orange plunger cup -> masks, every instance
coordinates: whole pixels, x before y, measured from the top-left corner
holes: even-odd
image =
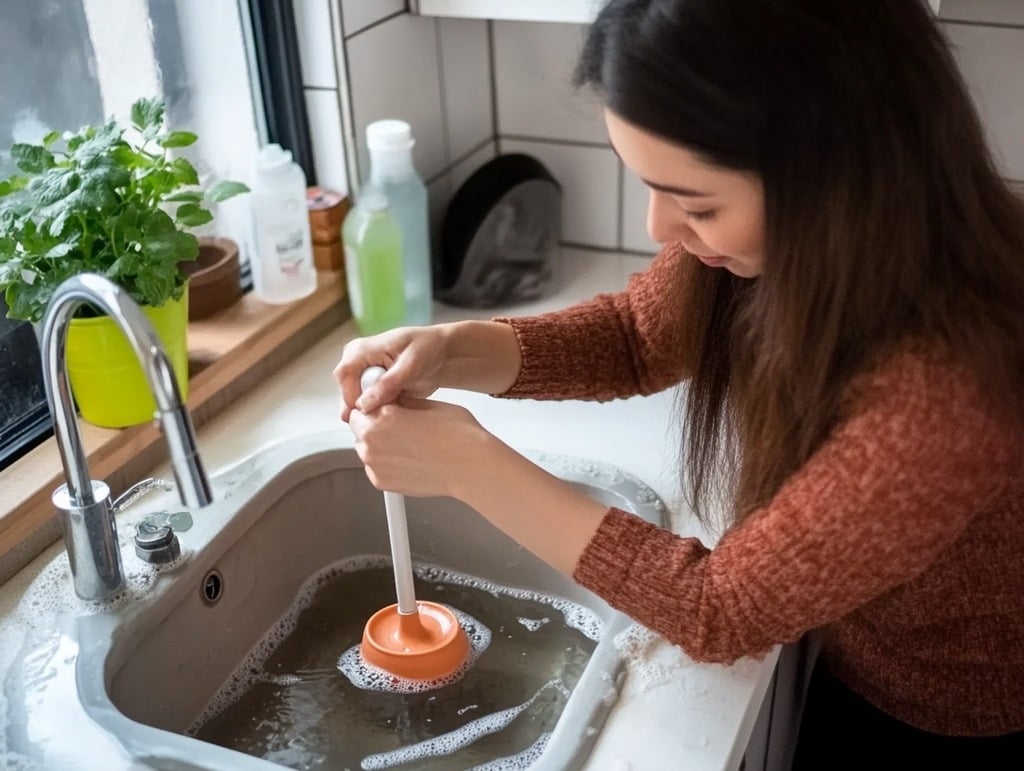
[[[469,640],[453,612],[442,604],[415,600],[404,496],[386,491],[384,495],[398,602],[375,613],[366,623],[360,649],[361,657],[369,664],[404,679],[423,680],[441,679],[459,670],[470,652]],[[384,372],[383,367],[371,367],[362,375],[360,388],[364,391],[375,383]]]

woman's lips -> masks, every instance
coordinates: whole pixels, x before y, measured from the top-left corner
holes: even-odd
[[[695,257],[705,264],[712,267],[720,267],[728,263],[729,258],[721,255],[703,255],[694,253]]]

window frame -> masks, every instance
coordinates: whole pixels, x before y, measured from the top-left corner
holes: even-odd
[[[299,46],[292,0],[239,0],[239,11],[244,28],[243,36],[250,48],[250,66],[256,65],[251,74],[253,92],[263,100],[257,111],[265,122],[267,142],[275,142],[292,151],[294,157],[305,172],[310,184],[315,184],[312,142],[303,96]],[[13,420],[0,437],[0,471],[8,468],[53,435],[53,422],[45,396],[43,401]],[[246,260],[242,272],[242,288],[247,291],[252,285],[250,268]],[[37,337],[35,342],[40,385],[42,381],[42,370]],[[28,322],[19,322],[7,330],[6,334],[15,334],[16,329]],[[6,313],[6,307],[0,300],[0,311]]]

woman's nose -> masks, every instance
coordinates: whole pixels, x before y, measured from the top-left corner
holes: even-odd
[[[676,203],[666,194],[650,190],[647,218],[647,230],[652,239],[659,243],[666,243],[671,241],[682,240],[692,232],[686,222],[685,216]]]

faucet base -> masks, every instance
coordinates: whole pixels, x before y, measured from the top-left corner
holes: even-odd
[[[57,487],[52,496],[53,504],[59,511],[75,592],[81,599],[93,601],[105,600],[124,587],[123,568],[108,485],[102,481],[90,480],[94,502],[84,504],[72,500],[67,484]]]

